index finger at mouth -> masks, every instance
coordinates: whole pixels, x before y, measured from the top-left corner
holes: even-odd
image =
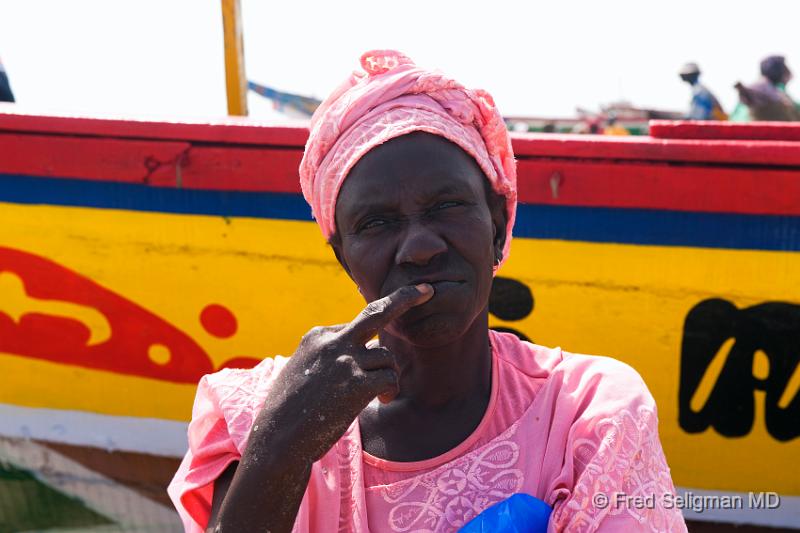
[[[417,285],[401,287],[386,297],[370,302],[350,323],[345,329],[346,333],[354,336],[360,342],[366,342],[376,334],[381,328],[413,307],[428,301],[434,293],[433,287],[426,283]]]

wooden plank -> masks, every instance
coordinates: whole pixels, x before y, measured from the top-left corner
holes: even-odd
[[[277,149],[258,149],[234,147],[226,147],[196,146],[191,149],[182,172],[182,187],[194,189],[253,191],[263,191],[287,193],[301,193],[298,170],[302,154],[301,150]],[[164,167],[165,179],[169,178],[169,169]]]
[[[204,121],[188,121],[178,122],[74,116],[63,116],[27,114],[14,107],[4,109],[0,105],[0,132],[15,133],[47,133],[55,135],[71,135],[147,139],[192,141],[208,143],[221,143],[276,146],[291,146],[302,150],[308,137],[308,128],[293,125],[269,124],[253,120],[233,117]]]
[[[800,141],[800,124],[788,122],[765,122],[743,123],[716,121],[676,121],[656,120],[650,122],[650,137],[665,139],[708,139],[784,141]]]
[[[688,211],[780,215],[800,215],[800,171],[791,170],[678,166],[665,163],[599,162],[586,162],[578,160],[560,160],[526,159],[518,162],[519,200],[523,203],[552,205],[659,209]]]
[[[151,179],[158,169],[161,184],[175,185],[175,163],[192,146],[187,143],[176,142],[125,140],[110,138],[89,139],[78,137],[66,137],[42,135],[20,135],[0,133],[0,174],[17,174],[46,177],[71,178],[131,183],[158,184]]]
[[[241,8],[239,0],[222,0],[222,8],[224,35],[226,82],[228,110],[229,115],[244,116],[248,115],[247,106],[247,81],[245,72],[243,34],[243,28],[241,14]]]
[[[551,157],[576,159],[662,161],[717,164],[721,165],[800,166],[800,143],[787,141],[686,140],[676,139],[657,139],[649,137],[623,137],[594,135],[545,134],[512,134],[512,142],[515,154],[520,159],[535,157]]]
[[[515,153],[520,160],[532,158],[554,158],[639,161],[669,161],[685,163],[703,163],[732,166],[740,165],[800,167],[800,144],[792,141],[661,139],[646,137],[630,137],[624,138],[607,136],[512,133],[512,142]],[[195,142],[290,147],[302,150],[309,135],[305,127],[265,124],[249,120],[233,119],[205,122],[161,122],[80,117],[39,116],[0,111],[0,132],[29,132],[110,137],[197,141]]]
[[[297,170],[302,154],[299,148],[250,147],[241,145],[210,145],[168,141],[35,135],[0,134],[0,152],[6,154],[0,161],[0,173],[62,178],[72,178],[146,184],[155,186],[228,191],[300,193]],[[800,215],[800,170],[759,168],[709,167],[653,162],[590,160],[570,158],[519,157],[519,199],[522,203],[567,206],[638,208],[754,214]]]
[[[112,451],[89,447],[52,442],[34,441],[39,445],[54,451],[62,456],[74,461],[82,466],[134,491],[144,497],[171,509],[172,505],[166,490],[180,463],[179,458],[116,450]]]

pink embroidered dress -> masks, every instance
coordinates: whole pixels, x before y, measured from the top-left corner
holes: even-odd
[[[465,441],[441,456],[418,462],[390,462],[363,452],[357,419],[337,442],[314,466],[293,528],[296,533],[373,532],[453,532],[489,506],[522,491],[552,505],[549,530],[575,532],[687,531],[679,510],[664,506],[674,489],[658,436],[655,403],[636,371],[613,359],[569,354],[523,342],[513,335],[490,332],[493,362],[491,399],[480,424]],[[436,134],[458,145],[478,162],[494,192],[506,198],[507,236],[500,263],[508,257],[517,199],[516,166],[506,126],[489,93],[468,89],[442,73],[419,68],[405,55],[393,50],[375,50],[361,56],[364,73],[354,73],[322,103],[312,119],[310,135],[299,171],[302,190],[326,239],[335,233],[335,211],[338,192],[353,165],[371,149],[393,138],[416,131]],[[215,479],[244,453],[252,426],[275,379],[285,365],[286,357],[267,358],[252,370],[226,370],[204,377],[200,382],[189,428],[189,450],[168,490],[188,532],[202,532],[209,519]],[[650,498],[654,505],[641,508],[618,504],[616,494]]]
[[[362,450],[357,419],[343,436],[314,466],[293,530],[298,533],[369,532],[454,532],[487,507],[521,491],[541,499],[553,507],[548,530],[575,532],[656,532],[687,531],[680,510],[663,505],[674,489],[658,436],[656,406],[640,376],[631,367],[610,358],[572,354],[527,343],[510,334],[490,332],[493,361],[491,400],[480,424],[464,442],[439,457],[417,462],[393,462],[374,457]],[[214,480],[244,452],[251,427],[271,386],[287,358],[266,359],[253,370],[226,370],[204,377],[200,383],[189,429],[189,450],[168,490],[188,532],[202,532],[209,519]],[[654,504],[637,508],[616,495],[649,497]]]

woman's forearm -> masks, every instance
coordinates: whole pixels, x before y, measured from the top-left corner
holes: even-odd
[[[219,532],[268,531],[272,533],[290,532],[292,528],[308,482],[313,462],[290,437],[294,433],[270,413],[262,411],[256,422],[241,460],[229,482],[221,479],[215,484],[214,507],[207,531]],[[282,427],[284,431],[274,430]]]
[[[313,463],[322,458],[341,437],[363,409],[374,397],[395,395],[399,387],[394,356],[384,348],[367,348],[365,343],[390,321],[431,298],[434,291],[429,284],[401,287],[388,296],[370,303],[350,324],[314,328],[306,334],[289,362],[274,382],[250,433],[245,451],[226,491],[222,483],[216,483],[209,529],[220,532],[267,531],[274,533],[291,531],[310,477]]]

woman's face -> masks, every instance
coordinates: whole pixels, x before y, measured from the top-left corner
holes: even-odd
[[[434,347],[451,342],[464,334],[477,318],[485,315],[493,277],[493,267],[504,242],[506,221],[504,202],[488,189],[488,181],[474,159],[456,145],[439,136],[421,132],[415,132],[389,141],[375,148],[359,160],[344,182],[337,201],[336,214],[337,235],[332,241],[337,256],[367,301],[378,299],[405,285],[427,282],[433,285],[436,294],[430,301],[409,311],[386,328],[388,332],[417,346]]]

